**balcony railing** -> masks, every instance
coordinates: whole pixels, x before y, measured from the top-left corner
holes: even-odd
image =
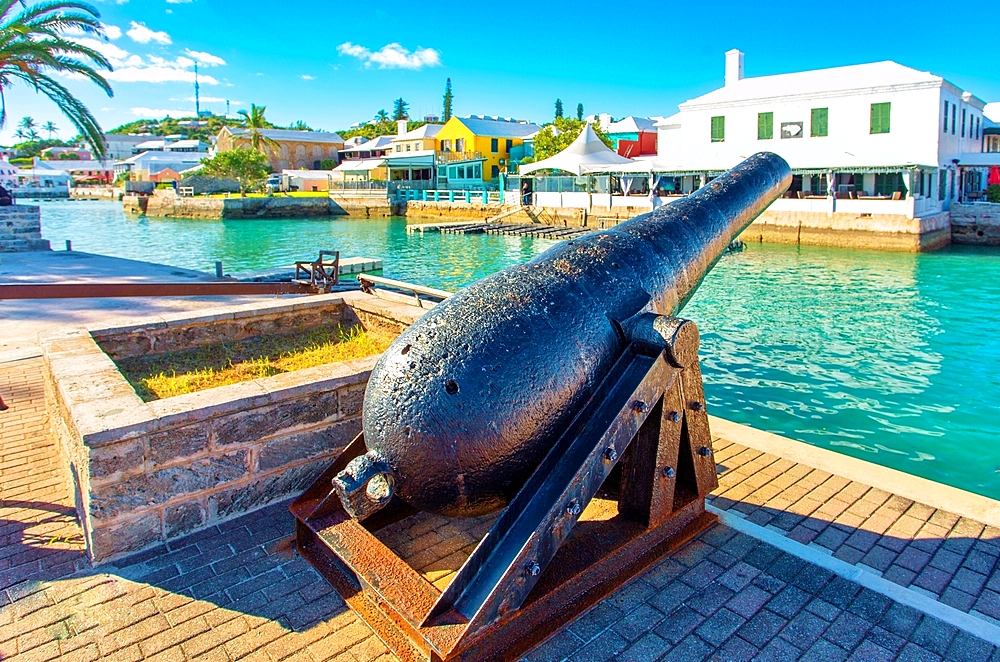
[[[457,152],[446,151],[444,152],[437,152],[435,156],[436,163],[441,164],[460,161],[477,160],[483,158],[481,152],[469,152],[471,151]]]

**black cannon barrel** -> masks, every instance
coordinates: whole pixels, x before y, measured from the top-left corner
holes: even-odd
[[[676,315],[733,239],[786,190],[792,178],[787,163],[777,155],[760,152],[686,198],[608,229],[558,244],[527,263],[508,268],[471,285],[435,307],[397,338],[374,367],[365,395],[363,415],[367,455],[356,459],[335,481],[347,507],[346,486],[368,485],[366,498],[373,509],[382,505],[393,492],[418,509],[450,516],[473,516],[500,509],[512,498],[627,345],[622,325],[640,313]],[[365,508],[348,508],[355,516],[365,517]]]

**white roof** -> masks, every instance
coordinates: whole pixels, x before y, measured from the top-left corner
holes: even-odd
[[[197,139],[186,139],[167,144],[167,149],[180,149],[193,147],[197,147],[207,144],[202,141]]]
[[[415,129],[394,137],[391,139],[395,141],[412,140],[426,138],[432,138],[438,134],[443,126],[440,124],[426,124]]]
[[[68,159],[66,160],[61,159],[57,160],[39,160],[35,163],[34,168],[47,170],[69,172],[80,170],[109,170],[113,168],[113,163],[110,161],[86,160]]]
[[[276,141],[303,142],[330,143],[336,143],[343,144],[344,141],[339,134],[326,132],[291,130],[293,129],[261,129],[259,134]],[[243,137],[247,132],[246,128],[236,127],[223,127],[236,137]]]
[[[944,79],[931,73],[910,68],[892,61],[879,62],[766,76],[744,78],[679,105],[681,109],[694,106],[791,96],[809,96],[834,92],[906,85],[941,85]]]
[[[519,166],[519,174],[525,174],[544,169],[554,169],[581,175],[589,169],[598,166],[604,166],[621,165],[633,163],[631,159],[619,155],[605,145],[593,130],[590,123],[587,123],[581,133],[566,149],[547,159],[533,163]]]
[[[382,136],[378,136],[368,141],[351,148],[342,150],[344,152],[356,152],[367,151],[384,150],[389,148],[391,141],[396,137],[389,135],[384,135]]]
[[[171,141],[160,139],[155,139],[153,140],[147,140],[134,145],[134,148],[139,149],[158,150],[172,143]]]
[[[604,128],[605,132],[610,134],[621,133],[627,133],[650,132],[655,131],[655,121],[649,118],[629,116],[617,122],[610,123]]]
[[[993,102],[986,104],[983,113],[988,119],[995,123],[1000,124],[1000,102]]]
[[[337,166],[333,171],[350,172],[370,171],[384,166],[385,160],[381,158],[376,159],[370,159],[346,161]]]

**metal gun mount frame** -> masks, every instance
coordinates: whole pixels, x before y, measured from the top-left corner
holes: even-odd
[[[331,488],[331,480],[355,458],[367,452],[362,434],[357,437],[327,471],[290,507],[297,520],[297,548],[400,659],[437,661],[514,659],[547,638],[563,625],[717,521],[705,508],[705,496],[718,485],[697,351],[699,334],[693,322],[647,313],[622,331],[631,342],[598,388],[442,593],[372,533],[416,512],[399,498],[361,523],[350,517]]]

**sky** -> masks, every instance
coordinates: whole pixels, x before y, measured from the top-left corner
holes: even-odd
[[[1000,101],[1000,66],[978,49],[974,26],[983,16],[956,6],[915,0],[886,13],[860,5],[760,5],[746,2],[680,3],[549,2],[511,0],[501,3],[435,2],[322,2],[298,0],[289,4],[248,0],[105,0],[95,3],[107,28],[107,40],[90,42],[111,60],[116,71],[107,74],[115,92],[113,99],[85,80],[64,79],[68,87],[89,107],[106,130],[140,118],[194,114],[193,65],[198,62],[202,109],[233,114],[253,103],[266,106],[267,119],[282,126],[301,120],[316,129],[335,130],[370,119],[400,96],[408,102],[412,119],[441,112],[445,80],[452,79],[455,114],[501,115],[542,122],[552,119],[555,98],[561,98],[569,116],[582,102],[586,113],[646,116],[674,114],[678,104],[723,85],[725,51],[736,47],[745,52],[745,76],[757,76],[892,59],[904,65],[939,75],[988,102]],[[76,132],[50,101],[20,83],[5,91],[9,121],[0,131],[0,144],[14,143],[13,131],[23,116],[57,124],[59,137],[71,138]]]

